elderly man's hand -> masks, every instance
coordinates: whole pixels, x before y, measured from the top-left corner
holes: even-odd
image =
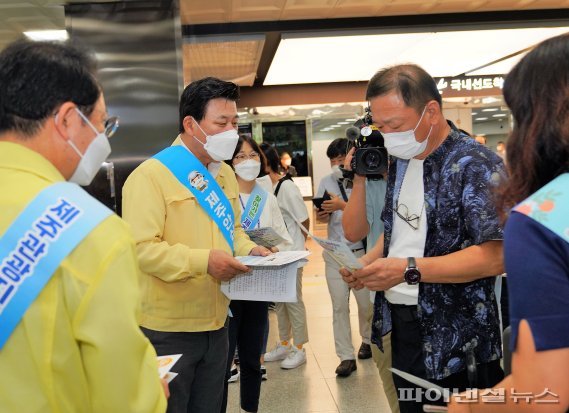
[[[359,290],[363,288],[364,287],[363,283],[362,283],[353,276],[353,272],[349,269],[348,269],[344,267],[339,270],[343,280],[347,283],[349,287],[355,290]]]
[[[363,268],[355,271],[353,274],[354,278],[361,282],[367,289],[374,291],[385,291],[400,283],[404,282],[403,274],[407,266],[406,260],[402,258],[378,258],[378,259],[367,265]]]

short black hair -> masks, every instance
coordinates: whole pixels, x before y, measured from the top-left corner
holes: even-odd
[[[183,119],[188,116],[192,116],[197,121],[201,121],[204,117],[206,108],[209,101],[218,98],[223,98],[232,101],[237,102],[240,96],[239,86],[233,82],[229,82],[213,77],[207,77],[193,82],[186,86],[180,98],[179,113],[179,133],[184,132]]]
[[[88,53],[68,43],[44,42],[21,40],[11,44],[0,53],[0,132],[13,131],[24,137],[30,137],[37,133],[48,117],[53,115],[60,105],[69,101],[75,103],[86,116],[90,115],[101,93],[100,87],[94,76],[96,68],[95,59]]]
[[[273,173],[278,173],[279,169],[280,162],[280,158],[277,151],[274,146],[268,144],[263,142],[260,147],[264,154],[266,158],[268,167]]]
[[[377,72],[369,81],[366,92],[366,100],[385,95],[393,91],[397,92],[403,99],[406,105],[413,108],[420,113],[428,101],[432,100],[436,100],[442,110],[442,99],[434,80],[427,72],[418,65],[409,64],[387,67]]]
[[[244,142],[246,142],[251,146],[253,150],[259,154],[261,166],[259,176],[265,176],[266,162],[265,157],[259,146],[259,144],[252,138],[244,135],[240,135],[236,148],[233,154],[231,159],[224,161],[228,164],[234,169],[233,163],[232,163],[236,156],[241,150]]]
[[[332,141],[329,145],[327,149],[326,154],[329,159],[333,159],[340,156],[345,156],[347,153],[349,145],[348,139],[344,138],[337,138]]]

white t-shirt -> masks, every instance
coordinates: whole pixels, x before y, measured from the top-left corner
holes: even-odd
[[[423,257],[427,233],[427,221],[424,196],[423,169],[423,160],[411,159],[406,171],[398,198],[399,212],[405,216],[420,215],[417,231],[398,216],[394,208],[393,228],[388,257],[406,258],[411,257]],[[403,282],[386,291],[385,296],[389,302],[395,304],[418,305],[418,285],[409,285]]]
[[[305,250],[305,239],[303,233],[299,227],[299,225],[296,221],[302,222],[306,221],[309,217],[303,198],[297,186],[290,180],[284,180],[281,185],[277,197],[278,204],[280,208],[288,231],[292,239],[293,243],[291,250],[296,251],[301,251]],[[276,188],[277,184],[273,185],[273,192]]]
[[[348,241],[344,236],[344,232],[342,224],[343,210],[338,210],[331,213],[328,225],[328,238],[331,240],[345,242],[351,250],[363,248],[363,243],[360,241],[353,243]],[[332,174],[324,176],[320,182],[318,190],[315,197],[318,198],[323,197],[325,190],[330,194],[334,194],[343,199],[339,184]],[[351,194],[351,189],[344,188],[347,197],[349,198]]]
[[[292,239],[288,232],[280,209],[276,198],[270,191],[257,225],[255,228],[271,227],[281,236],[286,240],[276,247],[281,251],[291,250],[292,246]],[[247,204],[251,194],[240,193],[239,198],[240,196],[241,212],[243,213],[244,208]]]

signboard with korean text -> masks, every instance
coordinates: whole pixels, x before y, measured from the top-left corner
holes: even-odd
[[[469,76],[447,77],[435,78],[435,81],[439,90],[443,97],[480,96],[501,95],[505,77],[505,75],[486,75],[484,76]]]

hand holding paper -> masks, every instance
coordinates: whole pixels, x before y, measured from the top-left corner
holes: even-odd
[[[362,283],[367,288],[372,291],[384,291],[404,281],[402,275],[404,272],[407,264],[405,259],[389,257],[387,258],[379,258],[368,264],[364,267],[353,272],[353,277]]]
[[[311,237],[342,267],[347,268],[351,270],[362,268],[362,265],[358,259],[346,244],[342,242],[319,238],[314,236]]]
[[[355,290],[359,290],[363,288],[364,287],[363,283],[353,276],[353,272],[345,267],[340,269],[340,273],[342,277],[343,281],[347,283],[349,287]]]
[[[182,354],[177,354],[173,355],[157,356],[159,376],[161,379],[165,379],[168,383],[176,377],[178,373],[169,372],[174,365],[182,356]]]
[[[285,251],[275,253],[265,257],[257,256],[240,256],[235,258],[252,269],[250,274],[235,277],[231,281],[222,283],[221,288],[222,292],[230,299],[237,300],[271,301],[278,302],[296,302],[296,284],[297,268],[304,258],[311,253],[308,251]]]

